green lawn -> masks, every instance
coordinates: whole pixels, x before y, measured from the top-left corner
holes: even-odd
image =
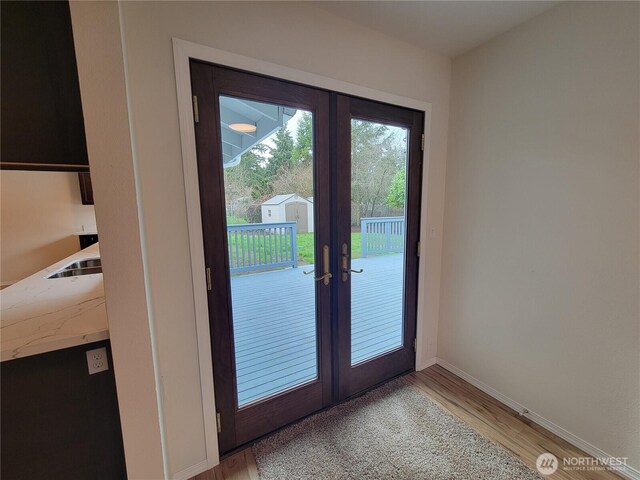
[[[300,265],[305,265],[314,263],[313,240],[313,233],[298,233],[297,236],[298,260]],[[352,247],[351,256],[353,258],[361,258],[361,233],[351,233],[351,249]]]
[[[247,220],[241,217],[234,216],[229,214],[226,218],[227,225],[231,225],[246,224],[248,223]]]
[[[238,244],[238,256],[242,258],[243,245],[247,262],[248,261],[249,251],[252,257],[254,252],[263,259],[269,258],[270,247],[268,242],[268,238],[257,236],[249,238],[242,236],[244,245]],[[308,265],[314,263],[314,253],[313,249],[314,237],[314,233],[298,233],[297,237],[298,265]],[[351,233],[352,249],[351,254],[352,258],[361,258],[361,233]],[[235,265],[236,249],[236,241],[233,234],[230,239],[231,261]],[[284,248],[287,252],[289,248]]]

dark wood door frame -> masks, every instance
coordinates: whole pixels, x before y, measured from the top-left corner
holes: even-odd
[[[242,408],[237,409],[233,324],[231,316],[231,295],[227,254],[226,215],[223,198],[224,194],[222,156],[219,126],[219,95],[226,95],[298,108],[312,112],[314,121],[314,193],[318,204],[330,205],[329,173],[329,144],[318,139],[328,137],[329,107],[329,96],[328,92],[292,83],[224,68],[193,60],[190,62],[193,94],[198,98],[199,120],[195,126],[205,262],[211,269],[211,284],[217,286],[208,292],[211,340],[215,376],[216,406],[221,419],[219,437],[220,452],[224,453],[324,407],[332,403],[331,364],[330,287],[316,281],[316,313],[318,333],[318,380]],[[318,262],[322,259],[322,246],[330,244],[329,211],[318,208],[314,210],[315,256]]]
[[[346,283],[336,282],[337,346],[337,368],[338,374],[336,394],[340,401],[357,394],[404,372],[413,370],[415,366],[415,354],[414,343],[416,332],[417,306],[418,252],[422,166],[422,137],[424,125],[424,116],[422,112],[343,95],[336,95],[336,147],[335,155],[339,171],[336,177],[336,200],[338,205],[351,205],[351,122],[352,118],[407,128],[409,132],[408,142],[406,230],[404,260],[403,346],[394,351],[352,367],[351,362],[351,276]],[[351,243],[351,214],[350,207],[336,210],[337,244]],[[336,258],[335,263],[339,266],[340,259]]]
[[[192,95],[197,96],[199,120],[195,125],[195,130],[205,265],[210,268],[212,289],[208,291],[209,319],[213,361],[216,409],[220,414],[219,450],[224,454],[298,419],[336,403],[415,367],[414,341],[416,328],[419,216],[422,161],[421,141],[425,113],[360,99],[294,83],[192,60],[190,64]],[[314,208],[314,223],[316,270],[321,272],[322,246],[330,245],[333,280],[329,286],[316,282],[316,308],[318,332],[318,380],[239,409],[237,403],[233,326],[225,211],[222,157],[219,124],[219,95],[224,95],[283,105],[310,111],[314,114],[314,204],[329,208]],[[340,210],[339,205],[350,205],[350,121],[351,117],[410,128],[410,146],[407,174],[408,203],[405,266],[404,343],[401,349],[351,368],[350,363],[350,325],[343,320],[350,316],[350,302],[341,302],[349,292],[340,282],[340,258],[338,245],[350,240],[350,208]]]

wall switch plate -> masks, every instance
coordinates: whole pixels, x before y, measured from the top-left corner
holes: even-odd
[[[86,353],[88,365],[88,370],[90,375],[104,371],[109,370],[106,347],[96,349],[87,351]]]

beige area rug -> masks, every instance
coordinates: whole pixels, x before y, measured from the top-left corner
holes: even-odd
[[[253,450],[261,480],[297,480],[396,479],[411,480],[436,479],[513,480],[542,478],[505,449],[482,437],[469,426],[436,405],[417,388],[403,379],[397,379],[363,396],[308,418],[279,432],[255,445]]]

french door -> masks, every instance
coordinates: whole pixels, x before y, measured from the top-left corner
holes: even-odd
[[[340,279],[337,283],[337,342],[338,396],[341,400],[413,368],[415,363],[414,343],[416,326],[419,218],[423,120],[423,114],[415,111],[338,94],[336,122],[337,139],[336,158],[337,205],[336,214]],[[393,214],[387,214],[377,202],[384,201]],[[361,233],[354,236],[354,229]]]
[[[361,392],[413,368],[416,312],[417,258],[423,117],[420,112],[350,97],[315,88],[198,62],[190,61],[198,168],[219,442],[223,454],[294,421]]]

